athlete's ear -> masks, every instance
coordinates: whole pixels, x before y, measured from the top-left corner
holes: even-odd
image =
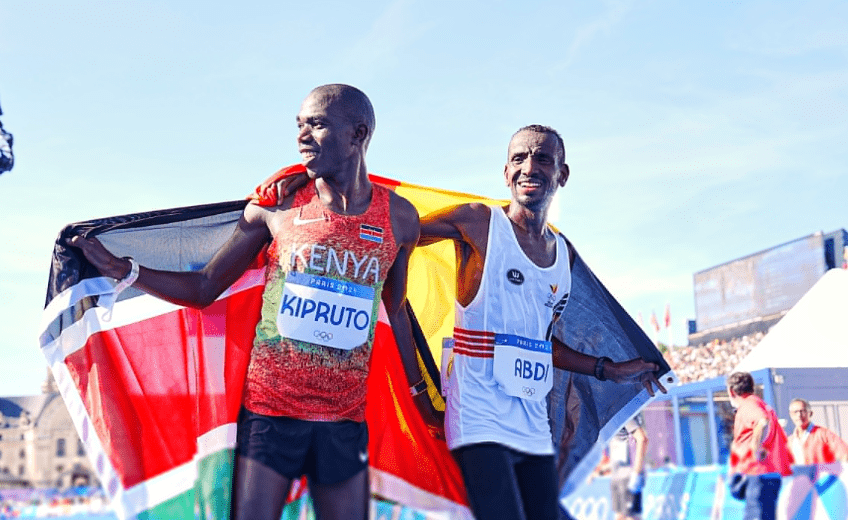
[[[510,182],[508,168],[509,164],[505,164],[504,167],[504,181],[506,186],[508,187],[510,186]]]
[[[564,187],[569,176],[570,170],[567,164],[564,162],[560,170],[560,174],[559,178],[558,183],[560,187]]]
[[[358,144],[362,145],[367,142],[368,137],[370,132],[367,126],[363,123],[360,123],[355,126],[354,133],[354,138]]]

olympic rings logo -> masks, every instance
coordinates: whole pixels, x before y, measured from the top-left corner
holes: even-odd
[[[526,397],[531,397],[536,393],[536,389],[531,387],[527,387],[525,386],[523,388],[522,386],[522,391]]]
[[[328,341],[333,339],[333,334],[328,332],[317,330],[315,330],[313,334],[315,338],[325,341]]]
[[[609,504],[606,498],[602,497],[590,497],[576,499],[566,508],[576,520],[604,520],[608,518],[609,514]]]

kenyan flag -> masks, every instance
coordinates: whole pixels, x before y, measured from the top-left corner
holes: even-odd
[[[100,219],[66,226],[55,243],[39,343],[102,483],[120,519],[228,518],[237,416],[264,283],[265,258],[261,253],[249,270],[214,303],[201,311],[170,304],[130,287],[116,296],[114,279],[101,277],[76,250],[65,246],[65,238],[78,234],[97,237],[117,256],[132,256],[143,265],[158,269],[188,271],[201,268],[230,235],[247,201],[236,201]],[[376,330],[367,392],[372,492],[377,496],[441,518],[471,518],[460,474],[443,441],[426,428],[412,400],[386,313],[382,308]],[[616,385],[557,371],[551,409],[563,493],[567,492],[592,469],[586,454],[597,450],[622,423],[648,401],[639,387]],[[670,370],[652,344],[577,256],[574,260],[572,296],[555,333],[575,349],[620,360],[639,355]],[[443,409],[436,360],[441,359],[441,341],[452,334],[455,278],[453,245],[446,242],[418,249],[411,259],[408,296],[420,324],[418,339],[419,357],[435,405]],[[372,180],[388,187],[410,200],[422,215],[450,205],[473,201],[499,203],[482,197],[417,186],[372,176]],[[302,481],[294,485],[288,499],[297,500],[305,491]],[[274,204],[261,189],[253,196],[261,204]],[[303,171],[301,165],[279,171],[277,176]]]

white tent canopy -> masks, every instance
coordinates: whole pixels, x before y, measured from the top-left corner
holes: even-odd
[[[740,363],[734,371],[744,371],[749,372],[765,368],[797,368],[848,367],[848,269],[831,269],[826,273],[768,333],[763,339]]]

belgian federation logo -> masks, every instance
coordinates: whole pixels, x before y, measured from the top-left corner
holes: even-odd
[[[508,270],[506,274],[507,280],[511,283],[516,285],[520,285],[524,283],[524,276],[522,272],[517,269],[512,268]]]
[[[544,305],[549,308],[553,308],[556,304],[556,295],[558,288],[558,284],[550,284],[549,287],[551,291],[547,298],[547,300]],[[569,296],[566,293],[565,297]]]
[[[383,240],[383,228],[366,224],[360,224],[360,233],[359,238],[370,241],[378,244],[382,244]]]

